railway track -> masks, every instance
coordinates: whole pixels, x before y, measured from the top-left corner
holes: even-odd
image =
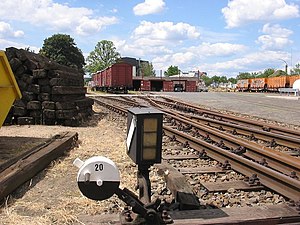
[[[270,146],[274,147],[279,145],[290,148],[295,154],[298,153],[300,154],[300,141],[299,136],[295,135],[278,134],[278,133],[268,131],[266,127],[263,129],[259,129],[247,126],[241,124],[231,123],[223,121],[222,117],[218,117],[208,118],[207,114],[203,116],[197,115],[197,111],[193,111],[189,109],[184,108],[181,114],[188,118],[196,121],[201,124],[234,134],[235,135],[241,135],[247,137],[251,140],[259,139],[266,142]],[[171,109],[176,109],[176,105],[153,99],[150,100],[157,105],[156,106],[162,105],[167,106]],[[293,132],[292,130],[289,130],[289,134]],[[194,113],[187,113],[190,111]],[[281,128],[275,128],[278,130]],[[297,134],[297,131],[294,132]],[[199,114],[203,115],[202,113]]]
[[[208,169],[204,169],[200,167],[175,169],[168,169],[168,171],[179,171],[185,174],[189,174],[192,183],[194,183],[195,175],[190,175],[199,173],[218,174],[233,170],[243,174],[242,176],[247,182],[238,180],[240,186],[242,182],[243,189],[249,190],[260,189],[264,186],[282,195],[287,199],[291,199],[296,202],[300,202],[300,182],[297,177],[300,171],[299,162],[293,157],[286,154],[274,153],[273,149],[264,148],[254,143],[248,143],[244,140],[235,141],[239,138],[229,136],[228,134],[222,133],[219,129],[208,127],[187,117],[161,107],[159,109],[165,113],[165,121],[164,129],[165,135],[169,137],[171,141],[179,141],[186,148],[193,149],[187,152],[193,152],[193,154],[180,153],[176,156],[162,156],[166,161],[179,160],[197,160],[209,157],[219,162],[216,167]],[[124,105],[122,107],[118,106],[113,110],[126,116],[127,111],[126,107],[134,105],[138,106],[138,101],[134,101],[123,98],[119,103]],[[111,109],[115,108],[113,103],[105,103],[102,98],[101,105]],[[239,154],[231,150],[243,149],[247,149],[247,153]],[[178,181],[169,181],[172,190]],[[268,164],[257,161],[258,158],[263,159]],[[144,98],[142,106],[146,105]],[[115,97],[109,101],[116,101]],[[230,185],[237,185],[236,181]],[[173,195],[179,192],[174,190]],[[179,177],[178,173],[175,177]]]
[[[300,131],[270,124],[249,119],[235,116],[221,113],[213,110],[209,110],[196,105],[181,101],[176,99],[176,100],[166,97],[162,97],[163,100],[164,98],[164,104],[169,104],[170,107],[179,108],[186,111],[195,112],[200,115],[202,115],[205,117],[216,119],[227,122],[255,128],[273,133],[282,134],[287,136],[287,135],[292,137],[299,138],[300,132]]]

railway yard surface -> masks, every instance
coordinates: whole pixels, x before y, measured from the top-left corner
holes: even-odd
[[[222,110],[226,110],[243,114],[272,120],[296,125],[300,126],[300,102],[299,97],[267,93],[232,92],[227,93],[221,92],[210,92],[190,93],[186,93],[170,92],[166,95],[171,96],[187,101],[195,103],[209,107]]]
[[[254,219],[248,224],[256,224],[254,220],[259,219],[264,222],[264,216],[290,217],[290,224],[300,224],[300,220],[292,219],[299,215],[300,205],[289,208],[289,198],[299,199],[299,178],[295,177],[283,176],[293,169],[299,177],[299,163],[300,100],[294,98],[286,99],[278,95],[257,93],[167,93],[153,94],[152,104],[159,104],[164,99],[159,96],[168,96],[162,108],[168,116],[165,122],[165,134],[163,138],[163,158],[165,163],[151,168],[150,176],[153,195],[152,198],[163,197],[167,202],[172,200],[172,190],[166,186],[163,175],[166,171],[178,173],[176,177],[187,181],[199,202],[181,202],[181,207],[198,207],[204,213],[209,212],[203,210],[221,209],[222,213],[217,214],[215,219],[208,223],[209,213],[203,217],[205,224],[221,224],[228,220],[229,215],[236,215],[236,210],[241,209],[235,221],[248,216]],[[115,162],[121,172],[121,187],[135,191],[137,167],[126,154],[126,139],[127,121],[125,116],[106,108],[104,104],[117,104],[120,108],[125,108],[136,103],[146,104],[146,98],[138,99],[128,97],[108,97],[91,94],[95,101],[93,108],[94,114],[89,121],[78,127],[30,125],[18,126],[3,126],[0,130],[0,149],[7,147],[16,148],[16,141],[25,146],[24,138],[33,145],[62,132],[78,132],[78,141],[75,147],[53,162],[44,170],[16,190],[1,203],[0,212],[0,225],[13,224],[96,224],[119,224],[118,214],[126,205],[114,195],[110,199],[99,202],[87,199],[81,195],[77,186],[76,178],[78,169],[71,164],[76,157],[85,160],[96,155],[108,157]],[[262,148],[266,150],[274,148],[281,159],[291,164],[280,165],[272,160],[270,154],[266,153],[267,165],[262,162],[256,164],[268,167],[265,171],[275,169],[281,173],[277,178],[291,182],[295,185],[281,194],[275,182],[269,182],[269,178],[263,179],[258,183],[254,176],[252,185],[241,184],[247,177],[241,173],[248,173],[246,168],[233,162],[235,157],[240,157],[243,153],[243,142],[247,147],[246,158],[259,158],[255,149]],[[179,104],[179,100],[199,105],[204,109],[211,109],[229,115],[255,120],[270,126],[264,126],[262,132],[254,134],[237,126],[233,129],[227,125],[220,125],[210,119],[218,116],[211,116],[206,112],[193,115],[190,111]],[[272,131],[272,125],[294,130],[285,140],[282,134],[277,132],[278,139],[269,141],[264,140],[264,132]],[[235,153],[227,155],[232,157],[232,165],[228,165],[223,161],[221,165],[216,161],[219,157],[210,152],[213,148]],[[185,124],[180,115],[172,114],[175,109],[188,111],[184,118],[188,120],[198,120],[199,124],[192,128],[190,124]],[[184,215],[174,213],[175,224],[195,224],[185,219]],[[180,134],[191,135],[189,143],[179,144]],[[209,157],[196,151],[196,144],[204,146]],[[248,143],[241,141],[237,143],[232,140],[241,138],[250,139],[253,143]],[[224,133],[224,139],[218,140],[217,129]],[[278,218],[271,221],[265,220],[265,224],[278,224]],[[238,138],[229,138],[238,132]],[[200,139],[199,143],[193,142],[195,137]],[[261,218],[255,218],[255,213],[261,214]],[[203,116],[203,120],[192,116]],[[0,164],[4,157],[0,154]],[[221,123],[227,120],[218,118]],[[205,130],[210,126],[212,131]],[[208,146],[204,141],[213,145]],[[174,121],[176,116],[179,121]],[[187,218],[193,218],[192,214]]]

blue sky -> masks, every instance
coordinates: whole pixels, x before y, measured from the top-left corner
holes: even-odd
[[[1,0],[0,5],[0,50],[12,46],[19,48],[29,47],[37,52],[43,44],[44,39],[58,33],[69,34],[86,56],[93,50],[97,42],[105,39],[113,41],[118,51],[123,56],[139,58],[153,62],[155,70],[165,70],[171,65],[176,65],[183,71],[199,70],[207,72],[209,76],[216,75],[220,76],[235,77],[241,72],[253,72],[262,71],[268,68],[283,69],[286,62],[290,68],[300,62],[300,0],[190,0],[65,0]]]

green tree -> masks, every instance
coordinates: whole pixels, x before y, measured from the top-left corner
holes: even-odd
[[[291,69],[291,73],[290,71],[291,75],[299,75],[300,73],[300,63],[298,63],[293,67],[295,68]]]
[[[220,82],[220,77],[215,75],[212,77],[211,78],[212,82],[216,84],[219,84]]]
[[[254,75],[248,72],[242,72],[244,73],[239,73],[238,77],[237,75],[237,80],[244,79],[254,78]]]
[[[232,77],[227,80],[233,84],[236,84],[237,83],[237,79],[236,78],[232,78]]]
[[[273,68],[267,68],[269,69],[265,69],[262,75],[264,76],[262,77],[268,77],[275,73],[275,69]]]
[[[206,86],[210,86],[212,83],[213,82],[211,78],[206,75],[204,75],[203,77],[202,75],[202,80],[203,80]]]
[[[141,65],[141,69],[143,76],[155,76],[155,73],[152,63],[146,62],[142,62]]]
[[[172,66],[172,65],[167,69],[168,70],[164,72],[164,75],[168,77],[168,76],[177,75],[181,72],[180,71],[178,67],[179,66]]]
[[[94,72],[102,70],[112,65],[117,62],[117,61],[120,57],[120,53],[117,52],[113,42],[111,41],[105,40],[101,40],[103,41],[98,42],[95,47],[93,51],[91,52],[90,53],[86,60],[87,64],[85,68],[86,71],[90,73],[94,73]]]
[[[219,78],[219,82],[222,83],[227,83],[227,81],[228,81],[226,76],[223,76]]]
[[[77,68],[81,71],[85,63],[84,58],[82,52],[76,45],[73,38],[70,37],[70,35],[62,34],[55,34],[50,37],[45,39],[42,47],[39,52],[40,54],[45,56],[55,61],[60,64],[68,66]]]

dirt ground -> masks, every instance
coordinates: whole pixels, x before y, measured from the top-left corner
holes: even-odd
[[[22,186],[11,195],[7,197],[5,202],[1,205],[0,212],[0,225],[12,224],[25,225],[29,224],[33,225],[42,224],[85,224],[85,221],[80,221],[80,217],[84,215],[97,215],[112,212],[118,212],[124,205],[118,198],[114,196],[109,199],[100,202],[91,200],[82,196],[77,186],[76,178],[78,170],[72,163],[76,157],[85,160],[96,155],[104,156],[109,158],[115,162],[119,169],[121,174],[121,187],[126,187],[133,191],[136,179],[136,168],[130,158],[126,155],[125,148],[125,137],[126,133],[125,120],[113,116],[102,111],[98,108],[94,108],[96,113],[92,121],[84,126],[75,128],[59,126],[3,126],[0,130],[0,136],[46,138],[48,138],[60,132],[67,131],[76,131],[79,135],[79,142],[78,146],[60,158],[53,162],[42,172]],[[117,127],[120,121],[123,126]]]

